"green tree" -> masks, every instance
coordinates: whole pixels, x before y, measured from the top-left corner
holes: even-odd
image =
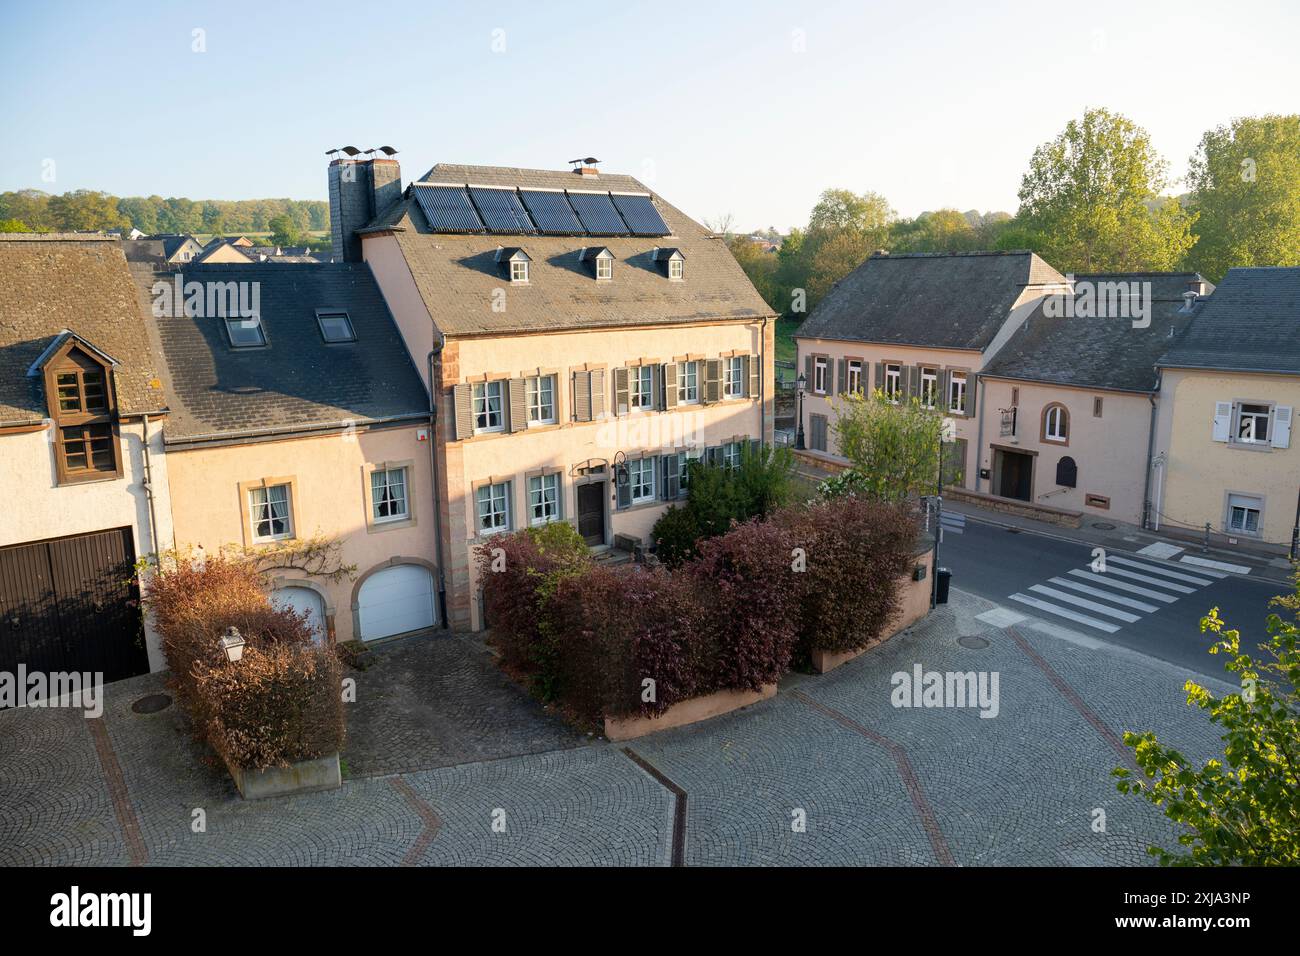
[[[1197,242],[1188,256],[1189,264],[1216,283],[1234,266],[1300,266],[1300,114],[1240,118],[1205,133],[1189,167],[1190,208],[1198,214],[1196,226]]]
[[[780,299],[775,279],[778,262],[776,255],[766,251],[746,235],[731,235],[727,240],[728,247],[751,282],[773,311],[779,312],[786,306]]]
[[[0,219],[0,233],[23,233],[32,232],[31,228],[20,220],[11,218],[9,219]]]
[[[54,222],[54,227],[61,231],[89,231],[117,229],[129,224],[119,211],[117,198],[108,194],[90,190],[76,190],[49,198],[49,213]]]
[[[929,252],[936,253],[974,251],[981,248],[982,237],[972,223],[968,215],[953,209],[943,209],[937,211],[924,213],[913,220],[906,220],[896,223],[891,235],[889,248],[894,251],[907,252]]]
[[[278,246],[291,246],[301,244],[301,234],[296,224],[290,216],[284,214],[273,217],[268,223],[271,233],[271,242]]]
[[[1190,230],[1195,218],[1182,209],[1176,199],[1160,197],[1167,184],[1167,164],[1152,147],[1148,133],[1123,116],[1101,109],[1088,109],[1081,120],[1071,120],[1059,137],[1035,149],[1020,189],[1019,225],[1042,238],[1036,251],[1059,269],[1071,272],[1168,270],[1179,266],[1195,240]]]
[[[1190,852],[1178,853],[1151,846],[1148,851],[1166,865],[1300,865],[1300,650],[1300,572],[1293,595],[1275,598],[1273,603],[1287,609],[1291,621],[1271,613],[1266,624],[1270,639],[1263,649],[1270,659],[1259,661],[1242,649],[1239,631],[1226,628],[1215,607],[1201,622],[1201,629],[1221,638],[1209,651],[1229,655],[1224,667],[1242,687],[1240,691],[1218,697],[1194,681],[1186,682],[1187,703],[1201,708],[1220,729],[1226,763],[1211,759],[1199,767],[1174,748],[1161,744],[1154,733],[1124,733],[1144,780],[1125,767],[1114,770],[1120,792],[1137,795],[1162,808],[1169,819],[1188,828],[1177,841]]]
[[[849,492],[887,502],[896,502],[933,493],[938,481],[940,443],[944,432],[942,415],[938,410],[925,407],[916,397],[895,402],[889,399],[878,389],[871,394],[851,393],[836,398],[833,403],[835,419],[832,425],[841,454],[851,462],[851,470],[823,484],[824,497]]]
[[[804,267],[808,307],[812,307],[841,279],[858,266],[876,250],[886,247],[896,215],[883,196],[872,192],[857,194],[845,189],[829,189],[824,191],[812,211],[808,227],[798,251]]]
[[[17,219],[29,225],[32,231],[39,232],[49,231],[55,226],[49,212],[49,195],[39,190],[27,189],[14,192],[0,193],[0,219]]]

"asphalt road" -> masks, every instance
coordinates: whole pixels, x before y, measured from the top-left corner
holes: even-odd
[[[1092,545],[1023,531],[1015,532],[970,518],[945,530],[938,563],[952,570],[952,586],[979,595],[1006,608],[1098,640],[1121,645],[1210,676],[1224,679],[1223,657],[1207,654],[1214,640],[1200,631],[1200,619],[1215,606],[1223,619],[1243,633],[1243,643],[1265,641],[1270,598],[1289,591],[1285,584],[1246,576],[1213,572],[1172,561],[1160,561],[1128,551],[1108,550],[1106,575],[1092,572]]]

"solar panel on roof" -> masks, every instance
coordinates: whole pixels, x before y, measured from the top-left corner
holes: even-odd
[[[497,233],[522,234],[531,235],[536,234],[537,230],[514,189],[498,189],[470,186],[469,190],[481,218],[490,232]]]
[[[520,195],[538,230],[544,234],[565,235],[580,235],[586,233],[563,192],[551,191],[521,190]]]
[[[417,184],[414,189],[414,194],[432,229],[438,232],[484,232],[485,228],[471,201],[466,187],[445,185],[429,186]]]
[[[593,235],[629,235],[629,229],[614,206],[608,193],[590,193],[569,191],[567,195],[572,206],[586,230]]]
[[[614,193],[612,197],[613,203],[630,229],[633,235],[658,236],[669,235],[670,231],[648,195],[630,195]]]

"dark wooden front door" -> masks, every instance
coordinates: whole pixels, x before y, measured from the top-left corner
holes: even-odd
[[[588,545],[599,545],[605,543],[604,511],[605,482],[596,482],[577,486],[577,509],[578,531]]]
[[[999,489],[998,494],[1005,497],[1028,501],[1032,500],[1032,471],[1033,457],[1027,454],[1000,450],[998,454],[1001,460]]]
[[[107,682],[148,672],[134,570],[134,555],[130,529],[122,529],[0,548],[0,671],[15,672],[21,662],[29,671],[102,672]]]

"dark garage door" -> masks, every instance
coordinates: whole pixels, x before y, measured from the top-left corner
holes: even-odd
[[[126,528],[0,548],[0,671],[15,672],[20,662],[30,671],[57,671],[102,672],[107,682],[147,672],[148,662],[143,640],[138,592],[134,578],[134,555],[130,530]]]

